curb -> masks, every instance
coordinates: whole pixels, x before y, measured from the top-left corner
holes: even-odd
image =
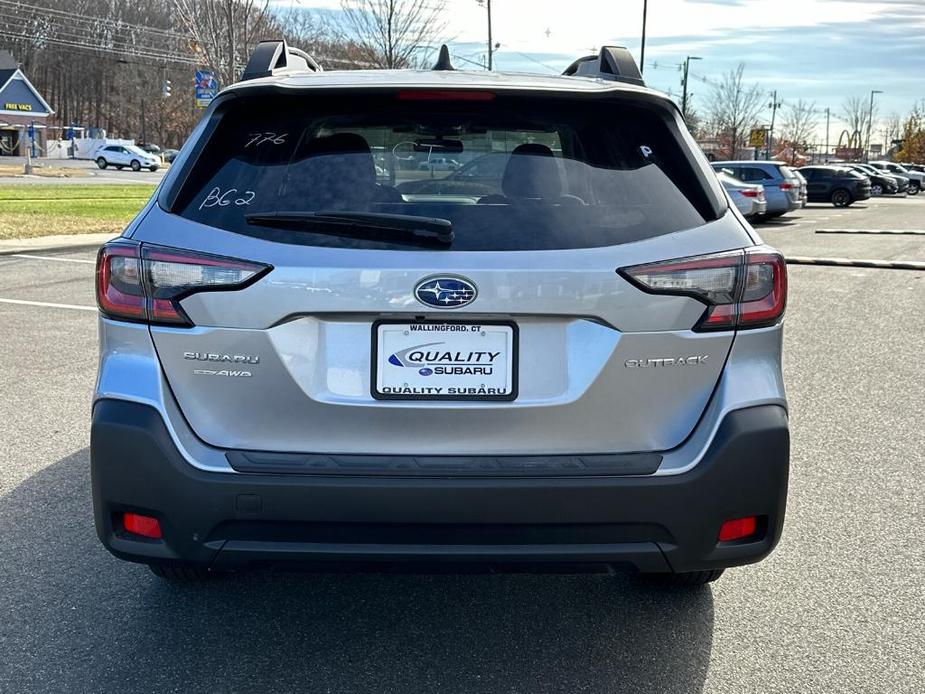
[[[925,235],[925,230],[913,229],[906,230],[862,229],[817,229],[814,233],[823,234],[858,234],[881,235]]]
[[[823,258],[800,256],[785,257],[786,264],[827,266],[877,268],[882,269],[897,269],[925,271],[925,262],[911,261],[862,260],[839,258]]]

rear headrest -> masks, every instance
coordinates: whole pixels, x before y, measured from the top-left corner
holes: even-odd
[[[298,155],[298,161],[291,166],[289,174],[293,178],[294,187],[318,209],[349,209],[366,203],[375,193],[376,174],[374,161],[368,144],[362,136],[354,133],[338,133],[333,135],[311,139],[302,148]]]
[[[563,185],[558,163],[550,148],[541,144],[530,143],[517,146],[512,152],[504,172],[501,188],[505,196],[512,198],[539,198],[546,199],[559,198],[563,192]]]

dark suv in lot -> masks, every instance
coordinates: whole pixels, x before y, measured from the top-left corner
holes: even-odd
[[[869,199],[871,195],[871,182],[869,178],[857,172],[842,167],[826,166],[807,166],[799,170],[807,180],[809,202],[830,202],[837,207],[847,207],[859,200]]]

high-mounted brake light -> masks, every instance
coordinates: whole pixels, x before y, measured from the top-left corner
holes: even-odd
[[[180,306],[180,300],[196,292],[236,290],[248,286],[271,269],[268,265],[198,253],[123,241],[103,245],[98,255],[97,264],[97,297],[99,308],[106,316],[117,319],[186,326],[193,325]]]
[[[456,90],[402,90],[397,93],[397,99],[404,101],[491,101],[495,99],[494,92],[478,91]]]
[[[689,296],[697,299],[707,305],[705,312],[693,329],[697,331],[710,331],[764,327],[778,322],[784,314],[787,290],[786,266],[783,257],[778,253],[763,247],[629,267],[618,271],[624,278],[648,293]]]

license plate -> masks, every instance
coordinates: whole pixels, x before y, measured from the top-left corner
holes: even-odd
[[[515,400],[517,393],[517,325],[509,322],[441,321],[411,322],[379,321],[373,325],[372,397],[378,399],[425,400]]]

